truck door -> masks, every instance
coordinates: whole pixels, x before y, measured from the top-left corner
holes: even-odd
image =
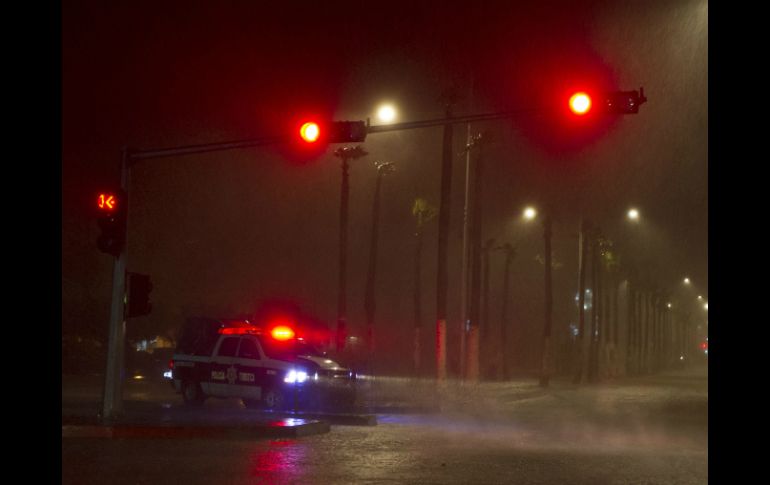
[[[236,356],[237,351],[241,338],[237,336],[230,336],[222,339],[216,349],[212,361],[210,375],[209,393],[214,396],[219,397],[230,397],[235,395],[234,389],[237,379]]]
[[[238,375],[236,385],[238,396],[245,399],[258,400],[262,399],[262,391],[265,387],[265,375],[266,369],[262,366],[261,357],[257,342],[253,337],[246,336],[242,338],[238,352],[237,367]]]

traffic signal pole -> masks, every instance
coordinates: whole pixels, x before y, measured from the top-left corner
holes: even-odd
[[[109,421],[123,413],[122,386],[125,338],[125,297],[126,267],[126,253],[125,249],[114,259],[113,270],[112,298],[109,328],[109,335],[107,361],[103,394],[103,404],[101,417],[103,421]],[[120,202],[125,205],[123,209],[128,218],[128,191],[130,170],[129,165],[129,153],[127,148],[123,148],[121,159],[121,187],[125,194],[125,199]]]
[[[108,332],[108,348],[104,382],[101,419],[104,423],[115,419],[123,413],[122,387],[124,375],[126,322],[127,314],[126,296],[127,240],[128,229],[126,233],[123,248],[114,258],[110,318]],[[254,147],[278,142],[287,137],[274,136],[255,139],[230,142],[195,145],[162,149],[131,151],[125,146],[121,152],[120,175],[123,198],[120,202],[124,207],[127,228],[129,199],[130,173],[131,167],[141,160],[208,152],[221,150]]]

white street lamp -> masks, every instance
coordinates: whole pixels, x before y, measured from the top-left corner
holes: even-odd
[[[527,220],[532,220],[537,216],[537,212],[534,208],[530,206],[531,207],[526,207],[523,213],[524,218]]]
[[[394,121],[396,117],[396,111],[393,105],[389,104],[384,104],[379,107],[377,111],[377,116],[380,121],[385,123],[389,123]]]

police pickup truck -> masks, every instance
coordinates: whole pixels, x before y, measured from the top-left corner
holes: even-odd
[[[247,320],[195,318],[187,320],[170,364],[172,381],[176,391],[182,394],[185,403],[193,406],[202,404],[207,397],[228,398],[240,398],[246,407],[274,410],[308,408],[349,408],[355,402],[355,374],[347,368],[342,367],[297,335],[290,324],[255,325]]]

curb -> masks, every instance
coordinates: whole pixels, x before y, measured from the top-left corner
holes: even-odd
[[[407,404],[403,405],[397,404],[385,404],[381,405],[369,406],[370,412],[378,414],[431,414],[438,413],[442,410],[440,406],[427,406],[411,405]]]
[[[119,424],[113,425],[62,425],[62,438],[100,438],[123,439],[195,439],[199,438],[212,439],[243,439],[285,437],[300,437],[330,432],[330,423],[322,421],[307,421],[300,424],[288,424],[238,427],[234,426],[144,425]]]
[[[378,424],[376,415],[372,414],[303,414],[301,416],[308,419],[325,421],[335,425],[373,426]]]

